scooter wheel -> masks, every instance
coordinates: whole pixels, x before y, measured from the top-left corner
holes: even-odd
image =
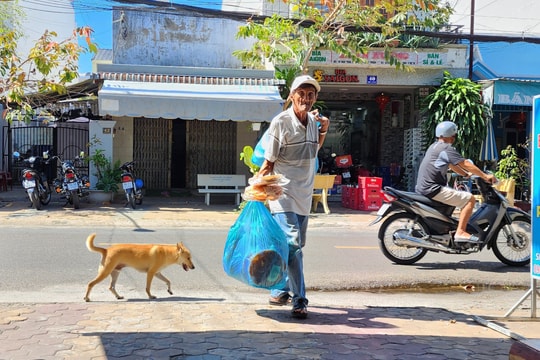
[[[42,205],[37,192],[37,188],[36,190],[30,193],[30,197],[33,207],[37,210],[41,210],[42,206]]]
[[[397,213],[387,218],[380,227],[378,236],[381,250],[386,257],[395,263],[401,265],[410,265],[415,263],[424,257],[428,253],[425,248],[400,245],[397,239],[402,233],[414,237],[422,237],[429,234],[425,225],[421,222],[416,220],[414,215],[403,213]]]
[[[132,208],[133,209],[137,208],[136,207],[135,198],[135,194],[134,196],[133,192],[130,192],[126,193],[126,196],[129,204]]]
[[[497,231],[496,236],[492,244],[492,249],[496,257],[503,263],[509,266],[518,267],[525,266],[530,263],[531,253],[532,234],[531,229],[531,222],[530,218],[523,216],[516,216],[510,225],[501,225]],[[505,226],[511,226],[516,237],[515,239],[512,233],[505,228]]]
[[[72,191],[71,193],[71,197],[73,204],[74,209],[78,209],[80,208],[80,204],[79,197],[77,191]]]

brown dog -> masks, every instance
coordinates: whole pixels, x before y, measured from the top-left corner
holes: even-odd
[[[167,284],[167,290],[172,296],[171,285],[170,281],[159,272],[166,267],[175,264],[181,265],[185,271],[195,268],[192,262],[190,250],[181,243],[173,245],[133,244],[120,244],[114,245],[108,248],[101,248],[94,245],[94,239],[97,234],[90,234],[86,241],[87,248],[92,251],[101,253],[102,257],[97,276],[95,279],[88,283],[86,293],[84,300],[88,302],[90,292],[95,285],[104,280],[107,276],[111,275],[111,283],[109,289],[117,299],[124,299],[115,291],[115,284],[122,268],[128,266],[147,273],[146,291],[150,299],[157,298],[151,294],[150,290],[152,281],[154,276],[163,281]]]

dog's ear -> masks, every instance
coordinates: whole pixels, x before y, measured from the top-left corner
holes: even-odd
[[[177,250],[181,251],[180,252],[184,251],[185,248],[182,242],[178,242],[180,243],[177,243]]]

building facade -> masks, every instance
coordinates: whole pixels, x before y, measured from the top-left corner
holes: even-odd
[[[138,164],[139,176],[145,179],[147,187],[160,189],[173,188],[195,188],[197,173],[249,174],[249,169],[239,160],[242,147],[255,144],[258,133],[252,130],[252,123],[268,121],[282,110],[283,102],[279,94],[280,81],[276,80],[273,71],[242,69],[240,62],[231,54],[234,50],[250,47],[249,41],[235,39],[236,30],[241,22],[218,16],[219,12],[200,12],[158,8],[141,10],[137,8],[115,8],[113,18],[122,20],[113,23],[113,40],[112,63],[96,64],[97,76],[103,84],[98,94],[100,117],[116,121],[113,158],[123,161],[134,159]]]
[[[97,76],[104,82],[98,96],[100,116],[116,121],[114,157],[125,161],[133,159],[144,165],[144,179],[158,179],[150,186],[158,188],[195,187],[196,173],[250,173],[238,156],[245,145],[254,146],[262,131],[253,131],[252,123],[268,122],[282,109],[283,101],[279,96],[280,81],[274,79],[274,71],[245,70],[231,52],[251,47],[250,40],[236,40],[237,27],[244,22],[231,19],[218,12],[173,10],[116,8],[112,19],[122,19],[113,23],[113,40],[112,63],[97,64]],[[456,76],[467,76],[466,48],[458,44],[439,49],[412,50],[396,48],[394,54],[414,71],[401,71],[386,63],[382,49],[373,49],[366,54],[366,64],[357,64],[330,51],[322,50],[314,52],[309,64],[310,74],[320,81],[322,88],[319,98],[323,112],[331,118],[332,126],[320,155],[321,164],[331,161],[332,155],[351,155],[355,166],[362,166],[374,172],[385,171],[392,166],[410,167],[411,157],[406,146],[411,130],[418,127],[421,117],[419,103],[431,87],[439,85],[444,69]]]

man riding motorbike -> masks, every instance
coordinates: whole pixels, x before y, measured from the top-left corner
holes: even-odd
[[[450,121],[443,121],[436,126],[435,134],[437,139],[428,149],[420,165],[418,174],[417,183],[415,191],[433,200],[456,207],[461,209],[458,224],[454,238],[454,242],[470,242],[474,243],[480,241],[477,236],[469,234],[466,230],[467,224],[473,212],[476,200],[474,196],[469,192],[455,190],[447,185],[447,174],[448,168],[460,175],[465,176],[477,175],[487,182],[492,184],[498,182],[494,175],[485,173],[476,166],[469,160],[465,159],[453,146],[457,136],[458,128],[456,124]]]

